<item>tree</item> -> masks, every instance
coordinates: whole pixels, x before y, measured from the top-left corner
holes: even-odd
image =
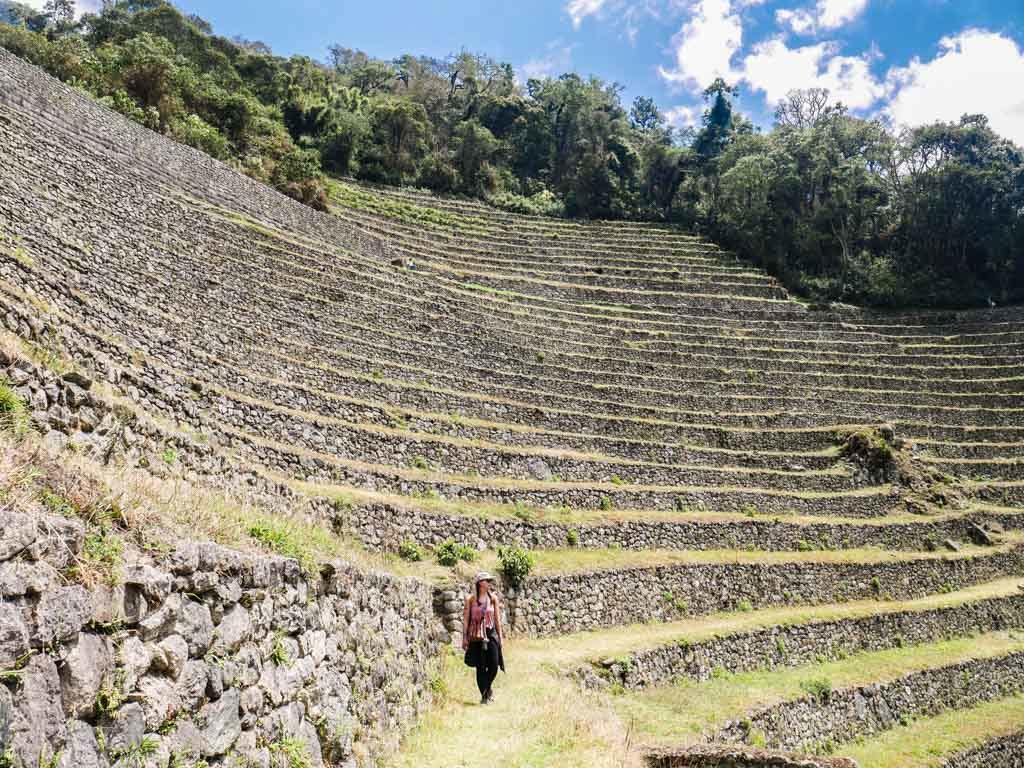
[[[666,119],[658,109],[652,98],[640,96],[635,98],[630,110],[630,124],[636,130],[647,135],[663,127]]]
[[[829,90],[822,88],[812,88],[801,90],[791,90],[777,106],[775,112],[775,119],[778,126],[786,128],[801,129],[811,128],[820,122],[843,114],[847,111],[842,104],[829,104]]]
[[[74,0],[46,0],[44,7],[44,13],[49,19],[55,31],[61,33],[66,31],[73,26],[75,17],[75,5]]]
[[[460,123],[455,132],[455,162],[461,178],[460,188],[467,193],[479,195],[493,191],[496,184],[491,163],[498,149],[498,142],[490,131],[474,119]]]
[[[363,175],[372,178],[379,178],[396,183],[400,183],[415,176],[418,163],[425,154],[429,129],[426,113],[421,105],[389,96],[376,102],[373,107],[370,119],[374,152],[364,162]]]

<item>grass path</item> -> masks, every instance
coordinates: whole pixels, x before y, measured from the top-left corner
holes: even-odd
[[[901,768],[939,768],[947,757],[989,741],[1024,730],[1024,695],[1017,695],[978,706],[968,710],[948,712],[933,718],[924,719],[900,726],[873,739],[852,746],[844,752],[856,760],[862,768],[890,768],[896,764]]]
[[[623,768],[640,768],[644,744],[691,741],[705,726],[771,701],[802,696],[801,682],[826,676],[837,686],[899,676],[918,669],[1024,649],[1024,639],[1001,633],[856,656],[824,665],[726,676],[703,683],[687,683],[628,694],[582,691],[566,672],[589,659],[611,656],[683,637],[697,639],[774,624],[863,615],[879,608],[875,601],[815,608],[797,607],[750,613],[725,614],[664,624],[637,625],[546,639],[512,639],[506,645],[507,674],[499,674],[494,703],[480,706],[472,670],[463,665],[460,652],[449,655],[439,675],[444,699],[428,713],[407,738],[400,753],[387,764],[388,768],[416,768],[435,764],[463,768]],[[970,600],[1015,593],[1019,579],[1005,579],[955,593],[887,604],[891,610],[934,608]]]

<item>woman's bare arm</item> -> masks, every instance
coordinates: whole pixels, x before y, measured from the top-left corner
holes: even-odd
[[[471,597],[467,597],[464,604],[463,629],[462,633],[463,637],[462,642],[464,650],[468,648],[469,640],[468,634],[469,632]]]

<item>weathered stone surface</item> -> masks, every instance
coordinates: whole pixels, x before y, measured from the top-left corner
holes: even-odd
[[[89,619],[92,613],[92,600],[85,588],[79,585],[60,587],[48,591],[42,595],[35,609],[35,636],[41,644],[46,645],[67,640],[75,636]]]
[[[136,702],[130,702],[120,707],[111,718],[106,719],[101,725],[104,734],[108,752],[123,752],[138,746],[141,742],[145,734],[145,714],[142,706]]]
[[[61,692],[60,679],[56,666],[51,658],[43,653],[32,657],[22,672],[20,693],[15,701],[10,726],[10,746],[23,765],[36,766],[57,752],[66,739],[67,731],[64,712],[61,706]]]
[[[154,668],[164,672],[173,680],[178,679],[189,657],[188,646],[184,638],[179,635],[171,635],[161,641],[151,649],[151,657]]]
[[[209,608],[205,603],[201,603],[190,600],[184,600],[174,631],[186,639],[190,655],[194,657],[202,657],[211,646],[213,638],[214,627]]]
[[[240,697],[237,689],[230,689],[217,701],[209,704],[200,711],[200,719],[205,721],[206,725],[202,732],[202,753],[206,756],[214,756],[226,753],[236,741],[241,732],[241,725],[239,713]]]
[[[30,635],[29,628],[23,619],[21,611],[16,608],[14,604],[0,601],[0,669],[11,669],[17,660],[30,650]]]
[[[214,647],[221,652],[234,653],[249,636],[252,630],[252,623],[248,612],[242,605],[235,605],[222,619],[214,631]]]
[[[134,688],[138,681],[148,670],[152,662],[151,652],[149,647],[145,644],[135,635],[130,635],[121,642],[117,652],[117,664],[124,677],[125,686],[129,689]]]
[[[58,768],[107,768],[109,763],[106,757],[101,751],[96,739],[93,727],[87,723],[80,720],[71,720],[67,726],[67,740],[59,758]]]
[[[146,730],[157,730],[164,722],[173,718],[182,708],[182,702],[180,694],[173,681],[167,677],[160,675],[147,674],[139,680],[133,696],[143,707]]]
[[[109,639],[101,636],[82,632],[67,654],[60,671],[62,698],[65,713],[71,718],[84,718],[91,715],[94,707],[97,693],[113,668],[113,651]]]

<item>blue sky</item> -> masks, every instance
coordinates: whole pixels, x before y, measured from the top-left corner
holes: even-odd
[[[774,103],[792,88],[823,86],[859,114],[883,116],[897,125],[958,118],[964,112],[986,112],[998,130],[1024,146],[1024,0],[591,0],[417,0],[294,0],[286,4],[269,0],[177,0],[180,8],[210,20],[219,34],[265,41],[279,54],[300,53],[323,59],[328,45],[336,42],[384,58],[410,53],[442,57],[465,47],[512,63],[522,77],[575,71],[621,82],[627,102],[637,95],[651,95],[678,126],[700,119],[700,89],[718,75],[741,85],[741,108],[761,124],[769,125]]]

